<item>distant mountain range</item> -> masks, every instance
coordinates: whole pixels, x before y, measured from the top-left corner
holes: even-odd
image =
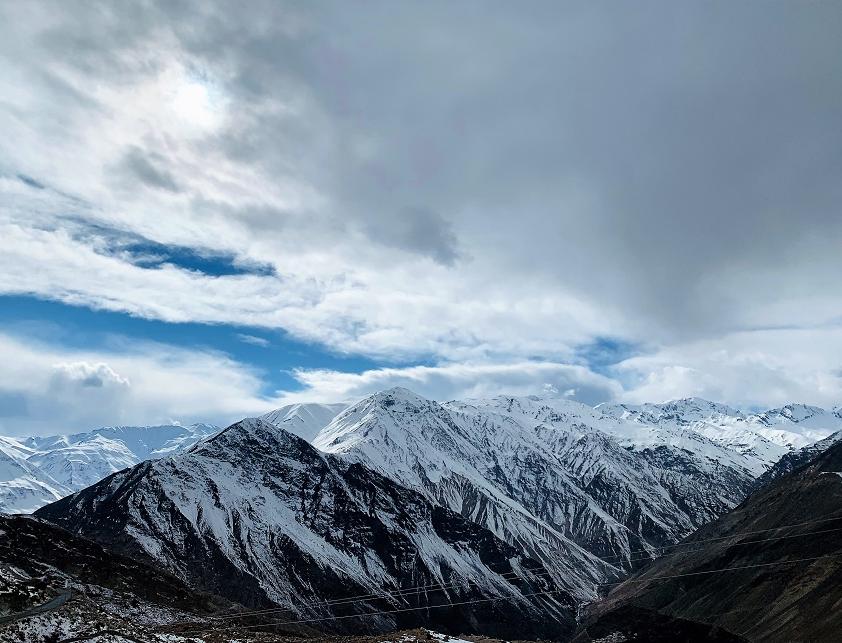
[[[84,433],[18,439],[0,436],[0,513],[29,513],[44,505],[90,485],[115,472],[133,466],[141,461],[163,457],[188,449],[201,440],[219,431],[219,427],[203,424],[196,424],[189,426],[170,425],[154,426],[129,426],[107,427]]]
[[[187,426],[173,425],[107,427],[74,434],[24,438],[0,437],[0,512],[27,513],[69,493],[84,488],[110,474],[148,459],[158,458],[188,449],[197,442],[219,431],[219,427],[205,424]],[[786,461],[792,461],[802,449],[808,455],[810,446],[842,429],[842,410],[795,404],[757,413],[746,413],[724,405],[697,398],[689,398],[661,404],[602,404],[593,409],[564,399],[530,397],[524,398],[551,407],[564,406],[584,426],[603,431],[608,424],[603,416],[625,421],[621,432],[636,424],[648,427],[645,431],[654,445],[658,439],[671,440],[678,434],[691,432],[743,456],[742,463],[756,476],[761,475],[787,455]],[[348,404],[293,404],[268,413],[261,417],[308,441],[312,441]],[[619,442],[637,439],[614,433]],[[447,402],[444,407],[457,408],[460,402]],[[651,427],[660,427],[665,430],[658,434]]]

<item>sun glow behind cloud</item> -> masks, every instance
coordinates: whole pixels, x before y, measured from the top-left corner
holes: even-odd
[[[213,97],[211,88],[204,82],[187,77],[183,77],[177,82],[170,105],[176,116],[187,125],[196,127],[202,130],[212,130],[221,124],[224,114],[220,105],[222,99]]]

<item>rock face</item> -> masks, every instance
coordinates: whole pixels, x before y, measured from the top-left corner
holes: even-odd
[[[575,615],[574,600],[555,583],[542,565],[474,523],[358,463],[352,463],[321,453],[302,439],[260,419],[243,420],[182,454],[143,463],[111,476],[89,488],[41,509],[38,515],[124,553],[154,562],[191,584],[250,606],[284,606],[303,619],[322,619],[326,628],[380,630],[423,624],[445,630],[478,632],[509,637],[539,636],[558,637],[571,631]],[[361,617],[332,620],[328,617],[355,614]],[[377,616],[363,616],[374,611],[388,612]]]
[[[403,485],[420,490],[432,502],[459,513],[540,561],[551,570],[556,581],[582,601],[596,597],[596,584],[619,577],[664,546],[677,541],[738,503],[745,495],[755,475],[751,459],[689,430],[628,422],[571,401],[530,397],[452,402],[442,405],[399,388],[376,394],[342,412],[314,438],[313,445],[348,462],[362,463]]]
[[[700,530],[642,572],[617,587],[593,608],[593,618],[603,625],[617,620],[617,614],[631,607],[720,626],[751,641],[839,641],[842,619],[838,606],[842,596],[842,446],[837,442],[797,469],[770,482],[735,509]]]

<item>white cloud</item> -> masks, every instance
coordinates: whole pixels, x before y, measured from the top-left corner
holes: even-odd
[[[504,389],[533,393],[547,385],[570,396],[623,395],[617,384],[578,367],[576,347],[607,335],[655,351],[624,363],[617,371],[629,400],[701,394],[727,401],[834,400],[842,345],[806,328],[833,323],[842,309],[839,198],[838,61],[841,41],[821,2],[790,15],[784,6],[762,10],[708,7],[698,12],[670,6],[666,21],[683,29],[653,31],[638,11],[610,21],[597,4],[572,16],[556,2],[533,12],[502,9],[479,16],[455,5],[388,3],[367,6],[269,3],[244,13],[223,4],[151,3],[141,11],[125,3],[96,8],[29,2],[0,6],[0,132],[0,294],[23,294],[169,322],[187,321],[277,329],[338,351],[402,361],[420,356],[441,366],[361,373],[299,372],[308,393],[347,396],[401,381],[445,397]],[[38,364],[42,388],[55,363],[103,365],[130,383],[85,387],[84,395],[123,396],[115,417],[147,415],[166,377],[160,352],[130,358],[51,349],[56,359]],[[169,265],[146,269],[101,241],[99,227],[135,234],[161,244],[231,255],[242,265],[270,265],[275,273],[214,276]],[[261,402],[259,375],[218,356],[190,353],[184,363],[208,362],[235,376],[232,391],[210,404],[240,410]],[[179,416],[176,395],[162,392],[160,412]],[[189,387],[177,387],[188,415],[200,408]],[[739,329],[790,326],[778,335]],[[746,25],[759,41],[746,53]],[[142,376],[141,362],[161,378]]]
[[[67,385],[98,388],[117,387],[124,387],[128,388],[130,384],[129,380],[116,373],[108,364],[101,362],[92,364],[84,361],[69,363],[59,363],[54,366],[54,374],[52,380],[58,388]]]
[[[0,398],[17,401],[15,405],[3,405],[0,409],[0,434],[22,435],[66,432],[106,425],[169,423],[173,418],[185,422],[204,421],[223,424],[246,416],[264,412],[277,405],[260,394],[262,384],[259,374],[221,354],[181,349],[166,345],[133,342],[113,351],[73,350],[0,334],[0,353],[4,366],[0,373]]]
[[[423,396],[439,400],[485,397],[503,394],[526,395],[538,393],[557,395],[560,390],[567,396],[591,404],[615,398],[623,392],[617,382],[592,372],[583,366],[546,362],[524,361],[505,364],[467,363],[373,369],[358,373],[346,373],[328,370],[298,370],[294,375],[304,386],[304,391],[288,394],[289,399],[328,401],[353,400],[386,388],[401,386],[408,388]]]
[[[269,340],[258,336],[243,333],[239,333],[235,336],[241,341],[245,343],[261,347],[268,347],[270,344]]]
[[[622,397],[631,402],[660,401],[692,396],[724,401],[744,407],[772,407],[795,401],[829,407],[842,405],[842,327],[807,329],[780,329],[735,333],[719,338],[666,347],[652,354],[631,358],[618,365],[616,373],[631,384]]]
[[[157,343],[117,342],[108,350],[72,350],[0,333],[0,356],[5,366],[0,373],[0,434],[20,435],[63,432],[116,424],[144,424],[205,421],[224,425],[243,417],[257,415],[282,405],[298,401],[355,401],[366,395],[393,386],[406,386],[425,396],[440,400],[497,395],[557,391],[587,402],[609,400],[622,392],[616,383],[581,366],[541,362],[523,362],[504,364],[455,364],[374,369],[355,374],[326,370],[299,370],[292,373],[301,384],[301,391],[263,394],[260,374],[220,353],[184,349]]]

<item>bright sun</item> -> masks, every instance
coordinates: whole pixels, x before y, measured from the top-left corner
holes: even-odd
[[[192,80],[186,80],[178,86],[173,97],[171,107],[179,119],[189,124],[203,128],[213,127],[218,122],[220,115],[213,102],[210,91],[206,85],[200,82]]]

